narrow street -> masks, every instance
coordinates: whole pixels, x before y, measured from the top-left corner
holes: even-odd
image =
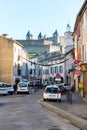
[[[14,95],[4,96],[0,96],[0,130],[79,130],[79,129],[69,123],[70,122],[66,120],[59,117],[55,114],[49,111],[45,108],[42,107],[38,102],[39,99],[42,98],[42,90],[38,91],[40,92],[36,92],[28,95],[21,94],[23,95]]]

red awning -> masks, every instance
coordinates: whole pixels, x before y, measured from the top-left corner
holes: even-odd
[[[80,70],[76,70],[72,73],[75,75],[80,75],[81,73],[81,71]]]

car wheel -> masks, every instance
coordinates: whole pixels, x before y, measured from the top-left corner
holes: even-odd
[[[10,95],[13,95],[13,92],[11,92]]]
[[[29,92],[26,93],[29,94]]]
[[[45,101],[47,100],[43,98],[43,101]]]
[[[61,99],[58,99],[58,102],[61,102]]]

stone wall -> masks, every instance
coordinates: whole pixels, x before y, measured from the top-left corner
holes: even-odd
[[[28,53],[32,53],[43,54],[46,52],[49,52],[47,53],[56,51],[60,50],[60,46],[58,45],[53,45],[53,42],[51,40],[47,40],[42,39],[38,40],[16,40],[21,43],[27,51]]]

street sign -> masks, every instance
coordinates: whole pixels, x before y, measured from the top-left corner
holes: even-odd
[[[56,75],[56,78],[61,78],[61,76],[58,72]]]

